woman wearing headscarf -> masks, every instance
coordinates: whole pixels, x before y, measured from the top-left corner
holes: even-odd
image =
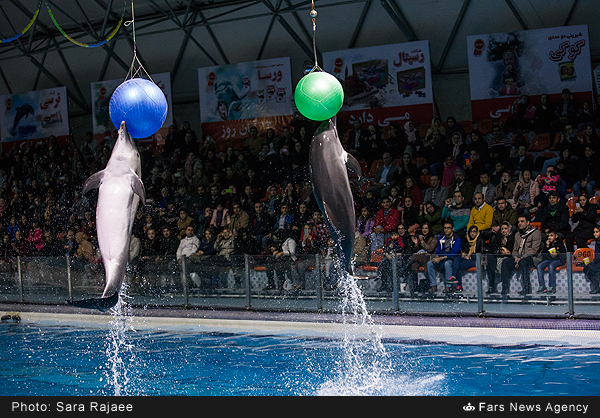
[[[499,233],[492,237],[488,248],[487,263],[486,269],[488,280],[488,294],[496,293],[497,289],[496,274],[500,270],[500,266],[503,260],[507,257],[511,257],[514,245],[515,238],[514,233],[514,227],[509,222],[505,221],[501,225]]]
[[[462,249],[460,257],[456,257],[453,261],[453,273],[451,280],[452,291],[462,292],[462,271],[476,266],[476,259],[475,254],[484,252],[485,241],[477,226],[474,225],[469,228],[464,240],[462,240]]]

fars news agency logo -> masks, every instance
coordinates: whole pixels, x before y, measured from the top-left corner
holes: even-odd
[[[466,404],[468,405],[463,406],[463,410],[467,412],[471,412],[476,410],[475,406],[474,406],[470,403]]]

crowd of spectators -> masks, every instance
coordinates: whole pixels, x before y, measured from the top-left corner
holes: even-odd
[[[408,122],[403,126],[391,125],[384,130],[356,119],[350,129],[338,132],[343,146],[368,168],[379,165],[372,179],[351,179],[356,209],[356,264],[369,263],[374,252],[440,255],[462,240],[453,256],[467,258],[482,250],[476,239],[483,240],[487,252],[501,252],[513,234],[525,235],[518,222],[521,217],[542,234],[534,254],[540,254],[549,234],[554,232],[569,252],[588,245],[596,220],[595,194],[600,180],[600,166],[594,162],[600,150],[598,105],[574,102],[566,89],[560,101],[552,104],[544,94],[538,103],[531,103],[527,95],[516,99],[507,121],[495,123],[489,133],[466,127],[452,116],[434,119],[425,129]],[[163,148],[139,146],[147,201],[140,204],[134,225],[131,252],[132,263],[162,262],[187,256],[192,260],[214,255],[226,264],[234,254],[268,255],[290,257],[295,288],[302,288],[305,255],[331,255],[332,244],[327,226],[313,197],[308,168],[308,152],[315,124],[297,117],[277,135],[273,129],[267,129],[262,137],[254,126],[240,142],[216,142],[209,135],[199,136],[188,122],[170,128]],[[0,156],[0,220],[4,234],[1,248],[3,256],[69,256],[99,265],[94,211],[98,192],[80,193],[86,177],[104,168],[116,138],[116,130],[99,145],[89,131],[81,144],[73,140],[61,147],[53,136],[35,143],[29,141]],[[536,134],[549,134],[552,140],[549,148],[555,155],[530,151],[531,139]],[[447,281],[460,285],[456,266],[445,265],[439,258],[437,268],[454,268]],[[572,195],[580,201],[571,213],[566,203]],[[282,287],[269,275],[269,288]],[[414,256],[413,263],[426,267],[427,262]],[[437,291],[434,279],[426,286],[429,291]],[[510,247],[507,258],[520,256]]]

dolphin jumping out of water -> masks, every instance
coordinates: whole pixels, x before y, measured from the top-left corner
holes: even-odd
[[[140,199],[145,202],[145,191],[141,178],[141,162],[139,153],[135,144],[127,130],[126,123],[122,121],[117,140],[105,169],[94,174],[87,179],[83,186],[82,195],[94,188],[99,188],[96,215],[98,242],[106,274],[106,284],[102,297],[70,302],[73,306],[92,309],[107,310],[114,306],[118,300],[118,294],[125,276],[129,255],[130,240],[135,216]]]
[[[310,177],[313,187],[313,192],[319,207],[325,218],[336,246],[337,253],[344,268],[351,274],[351,261],[354,247],[355,233],[355,208],[348,176],[348,168],[360,176],[362,175],[359,162],[350,154],[344,150],[337,134],[336,116],[322,123],[312,140],[310,149],[309,160]]]
[[[16,134],[17,129],[16,129],[19,122],[22,118],[28,118],[29,114],[33,115],[34,111],[33,107],[29,104],[28,103],[24,103],[23,105],[15,109],[17,110],[14,120],[12,130],[11,132],[13,136]]]

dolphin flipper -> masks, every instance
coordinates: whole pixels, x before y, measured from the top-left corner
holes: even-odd
[[[96,173],[95,173],[88,178],[85,182],[82,189],[82,195],[86,194],[89,190],[99,187],[105,174],[105,170],[102,170]]]
[[[94,309],[99,310],[103,312],[115,306],[118,301],[118,292],[115,292],[112,296],[105,298],[93,298],[77,301],[68,301],[69,305],[81,308]]]
[[[362,177],[362,170],[359,163],[354,156],[349,153],[346,152],[346,165],[348,169],[353,171],[358,177]]]
[[[145,202],[145,188],[140,178],[132,171],[132,188],[135,194],[140,198],[142,202]]]

